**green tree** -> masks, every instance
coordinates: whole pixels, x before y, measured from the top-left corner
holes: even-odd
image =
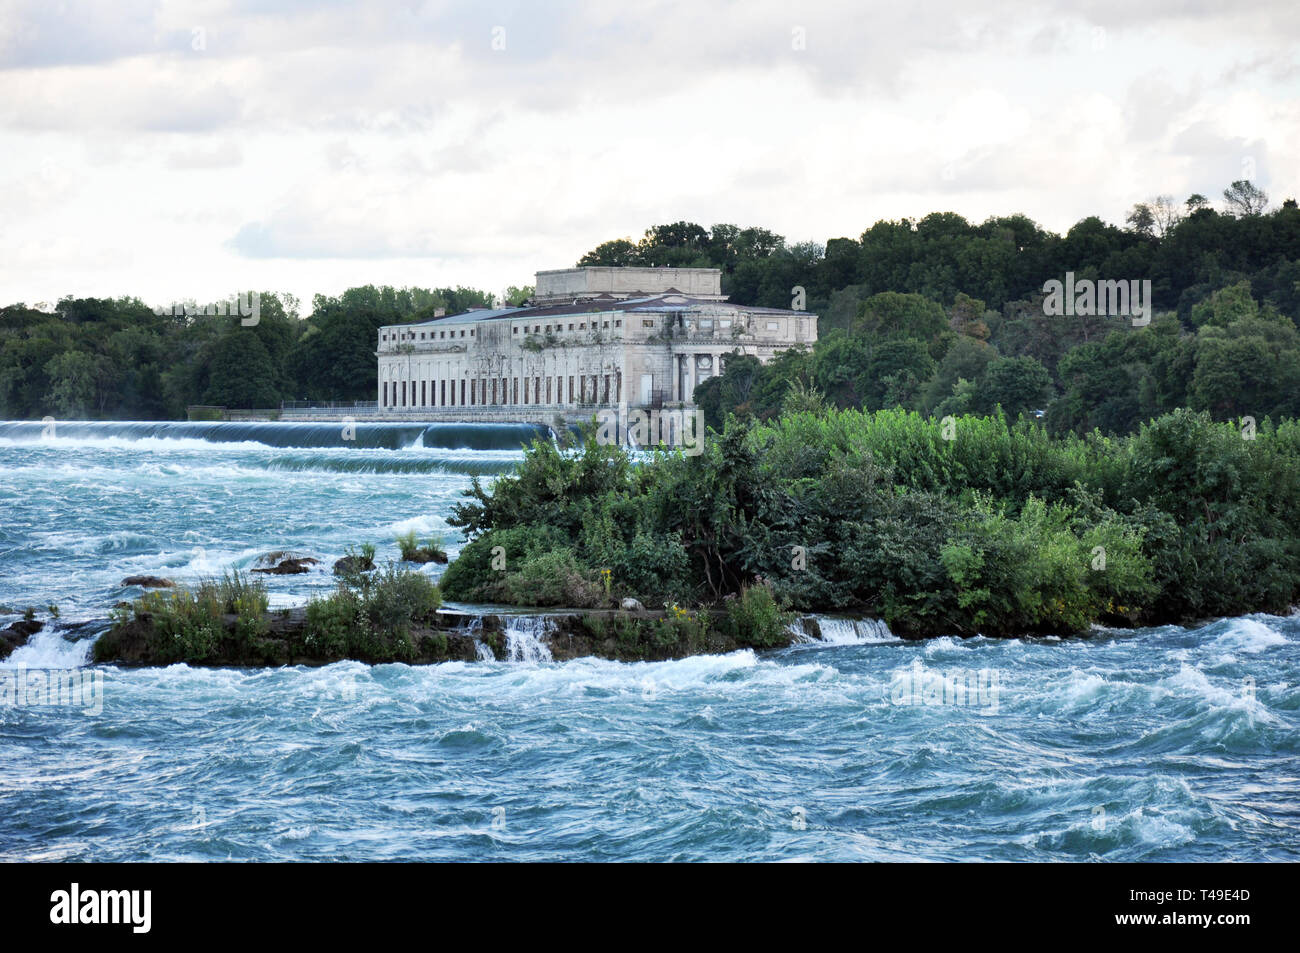
[[[1005,413],[1013,420],[1017,415],[1043,408],[1051,392],[1051,377],[1039,361],[1030,357],[1000,358],[990,363],[975,385],[975,407],[978,412],[990,413],[999,404]]]
[[[204,396],[204,403],[244,409],[273,407],[278,405],[280,397],[277,387],[277,373],[272,361],[258,335],[247,329],[240,328],[230,331],[216,343],[211,363],[209,384]]]

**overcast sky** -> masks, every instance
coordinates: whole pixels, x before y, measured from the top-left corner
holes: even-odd
[[[304,300],[359,284],[504,286],[529,283],[535,270],[567,266],[604,239],[639,236],[652,224],[679,220],[766,226],[794,241],[856,236],[875,221],[952,210],[973,220],[1019,211],[1058,232],[1090,213],[1120,224],[1133,203],[1161,193],[1219,195],[1234,178],[1250,177],[1278,202],[1300,191],[1300,3],[1280,2],[887,2],[604,0],[600,2],[427,2],[0,0],[0,303],[53,301],[63,295],[136,295],[151,303],[220,297],[242,288],[290,291]]]

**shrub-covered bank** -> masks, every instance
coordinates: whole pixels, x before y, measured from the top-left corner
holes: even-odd
[[[403,598],[392,590],[419,591],[428,585],[427,578],[406,570],[372,582],[369,595],[359,586],[342,586],[338,595],[298,608],[271,612],[251,602],[226,598],[243,587],[260,590],[261,582],[245,584],[238,577],[144,598],[119,613],[112,628],[95,643],[95,661],[137,665],[160,665],[178,662],[207,666],[321,665],[347,658],[374,663],[403,662],[414,664],[511,658],[508,616],[455,612],[440,616],[420,607],[429,603],[405,600],[408,610],[380,625],[372,609],[379,600],[402,605]],[[757,588],[719,609],[689,611],[674,606],[662,611],[620,610],[568,611],[546,615],[539,640],[555,661],[590,656],[622,661],[660,660],[754,648],[784,647],[804,634],[817,635],[813,619],[796,626],[794,618],[777,610],[766,589]]]
[[[667,453],[635,466],[619,448],[599,444],[592,433],[572,449],[536,442],[518,471],[485,488],[477,482],[452,519],[471,539],[440,581],[447,598],[529,605],[597,606],[628,595],[649,605],[722,603],[757,584],[797,611],[860,613],[881,618],[899,635],[1073,633],[1093,624],[1157,624],[1256,611],[1286,612],[1300,594],[1300,428],[1293,420],[1248,431],[1183,409],[1157,418],[1129,437],[1051,435],[1032,421],[1009,422],[1002,417],[958,417],[948,426],[913,412],[831,410],[787,414],[766,424],[731,420],[698,457]]]

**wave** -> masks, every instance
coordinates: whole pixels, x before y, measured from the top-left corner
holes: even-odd
[[[8,658],[0,662],[0,668],[61,669],[81,667],[88,664],[91,640],[72,641],[65,639],[61,633],[53,629],[48,628],[33,635],[26,644],[15,649]]]
[[[214,444],[257,445],[280,448],[403,449],[518,450],[524,445],[549,435],[549,429],[540,424],[479,423],[357,423],[347,428],[338,423],[282,422],[102,422],[72,421],[49,424],[32,421],[0,422],[0,446],[43,444],[59,447],[139,448],[143,445],[157,450],[209,448]]]
[[[1253,618],[1245,617],[1230,620],[1227,630],[1215,639],[1212,644],[1225,650],[1233,650],[1250,654],[1260,653],[1268,649],[1287,644],[1288,639],[1270,626]]]

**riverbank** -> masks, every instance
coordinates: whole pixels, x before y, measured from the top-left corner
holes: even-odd
[[[822,622],[814,616],[791,618],[778,632],[738,631],[725,611],[573,610],[517,615],[499,611],[440,610],[408,623],[397,637],[364,651],[345,651],[315,636],[307,606],[266,612],[251,626],[236,613],[222,613],[216,620],[221,630],[206,651],[178,655],[175,636],[167,620],[146,610],[118,620],[93,644],[93,662],[132,666],[162,666],[182,661],[188,664],[215,667],[319,666],[347,660],[376,664],[395,662],[419,665],[456,661],[562,661],[589,657],[617,661],[664,661],[700,655],[718,655],[739,650],[784,648],[796,642],[823,641]],[[861,619],[856,630],[888,632],[876,623]],[[850,631],[855,631],[854,620],[842,620]]]

